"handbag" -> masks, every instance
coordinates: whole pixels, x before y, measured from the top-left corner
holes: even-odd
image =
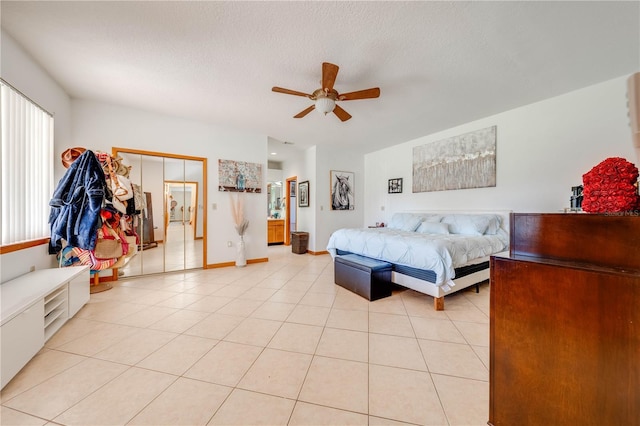
[[[112,229],[104,225],[98,229],[98,238],[94,250],[94,256],[98,259],[103,259],[118,258],[123,256],[123,243],[120,236]]]
[[[125,176],[116,174],[113,169],[110,156],[107,156],[107,161],[110,179],[110,187],[112,194],[112,196],[123,202],[132,198],[133,196],[133,192],[131,182]]]

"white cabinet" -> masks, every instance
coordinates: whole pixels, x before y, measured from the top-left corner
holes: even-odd
[[[5,386],[63,325],[71,317],[89,300],[89,271],[87,266],[47,269],[34,271],[0,285],[0,299],[1,303],[0,318],[0,377],[1,387]]]
[[[1,344],[0,348],[1,362],[1,385],[3,388],[13,376],[18,373],[35,354],[42,348],[44,340],[43,314],[44,310],[44,303],[42,299],[33,304],[0,327],[0,338]]]

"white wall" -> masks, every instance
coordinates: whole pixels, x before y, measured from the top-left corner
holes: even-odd
[[[0,74],[3,79],[37,103],[46,110],[54,115],[55,165],[55,183],[61,178],[65,170],[59,159],[61,154],[64,150],[60,144],[65,145],[71,138],[71,102],[69,97],[59,85],[29,56],[22,50],[8,34],[2,30],[0,44]],[[32,265],[37,269],[49,268],[55,265],[55,256],[48,255],[47,244],[36,247],[0,255],[0,283],[29,272]]]
[[[618,78],[550,99],[515,109],[365,155],[365,209],[364,224],[372,224],[379,221],[388,222],[394,212],[406,210],[461,209],[503,209],[524,212],[557,212],[570,205],[571,187],[582,184],[582,175],[608,157],[621,156],[633,163],[637,161],[633,149],[626,105],[626,75]],[[417,146],[497,124],[497,187],[434,192],[412,193],[412,148]],[[392,178],[403,178],[403,194],[387,194],[387,181]]]
[[[247,259],[267,258],[266,217],[264,213],[266,202],[267,136],[227,129],[219,126],[108,104],[79,100],[72,100],[73,122],[73,136],[72,146],[84,146],[91,149],[111,152],[113,146],[142,150],[208,158],[208,199],[207,203],[208,215],[207,223],[208,241],[207,265],[236,261],[235,247],[239,238],[235,230],[231,210],[231,193],[218,192],[218,159],[236,160],[263,164],[263,185],[261,194],[242,194],[245,199],[245,216],[250,222],[245,238]],[[227,247],[227,241],[232,241],[233,247]]]

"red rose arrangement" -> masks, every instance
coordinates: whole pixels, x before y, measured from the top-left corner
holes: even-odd
[[[640,205],[640,200],[638,194],[637,182],[639,174],[637,167],[623,158],[613,157],[605,160],[594,167],[587,173],[583,175],[584,197],[582,204],[582,209],[587,212],[594,213],[625,212],[633,210]]]

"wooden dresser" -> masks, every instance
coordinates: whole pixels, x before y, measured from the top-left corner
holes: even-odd
[[[510,257],[491,257],[490,330],[490,398],[489,425],[640,425],[640,216],[615,216],[588,214],[513,214],[511,218]]]

